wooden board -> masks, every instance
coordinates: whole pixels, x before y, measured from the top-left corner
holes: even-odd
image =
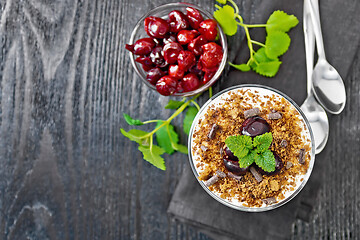
[[[187,156],[177,153],[171,156],[165,155],[168,170],[164,172],[156,169],[144,161],[135,144],[124,138],[119,131],[121,127],[129,129],[122,117],[123,112],[140,119],[167,119],[172,111],[163,109],[168,99],[147,88],[138,78],[131,65],[128,54],[124,48],[137,21],[146,11],[169,1],[164,0],[146,1],[134,0],[84,1],[25,1],[5,0],[0,2],[0,195],[0,239],[206,239],[210,239],[195,228],[170,219],[166,212],[170,199],[187,160]],[[326,177],[311,222],[296,221],[293,228],[293,239],[354,239],[360,235],[359,217],[360,197],[359,189],[360,121],[359,109],[360,105],[360,65],[358,49],[350,71],[345,81],[348,97],[345,110],[340,116],[330,116],[330,135],[327,148],[319,156],[319,161],[326,161],[328,165]],[[195,0],[191,2],[213,11],[213,1]],[[239,1],[245,9],[249,8],[253,12],[245,12],[250,16],[256,12],[249,1]],[[174,119],[174,125],[180,128],[182,118]],[[186,136],[181,134],[181,142],[186,143]],[[213,91],[218,91],[221,85],[217,84]],[[198,102],[205,103],[205,95]],[[148,131],[152,127],[143,127]]]

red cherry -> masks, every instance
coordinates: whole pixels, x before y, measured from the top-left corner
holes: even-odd
[[[166,45],[168,43],[172,42],[176,42],[177,41],[177,37],[175,33],[174,35],[170,35],[170,36],[164,38],[163,40],[163,44]]]
[[[216,72],[217,71],[209,71],[205,72],[205,74],[202,80],[202,84],[206,84],[208,82],[212,79]]]
[[[202,45],[206,44],[208,42],[206,38],[202,35],[200,35],[191,41],[188,45],[188,50],[192,51],[193,52],[195,56],[197,56],[201,55],[203,51],[202,50]]]
[[[191,51],[183,50],[179,52],[178,59],[177,59],[179,67],[185,71],[186,71],[192,66],[195,64],[196,59],[194,55]]]
[[[199,34],[199,32],[195,30],[182,30],[178,33],[177,38],[178,42],[182,45],[188,44],[189,43],[196,38]]]
[[[175,42],[171,42],[166,44],[165,43],[163,50],[164,59],[170,64],[172,64],[176,63],[178,56],[181,50],[183,50],[182,46],[179,43]]]
[[[153,63],[158,67],[160,67],[162,68],[168,65],[168,64],[165,60],[163,54],[163,48],[160,46],[158,46],[154,48],[150,54],[150,58]]]
[[[167,96],[171,95],[176,91],[177,87],[177,80],[167,75],[159,79],[156,84],[156,88],[159,93],[165,96]]]
[[[211,19],[207,19],[207,20],[202,21],[199,26],[199,32],[204,35],[207,40],[211,41],[215,41],[215,40],[217,36],[218,31],[217,30],[217,23],[215,20]]]
[[[146,76],[147,81],[153,85],[155,85],[158,80],[163,76],[166,74],[160,69],[161,68],[156,67],[151,69],[147,72],[147,78]]]
[[[255,116],[253,117],[247,118],[243,123],[240,129],[240,132],[244,135],[248,135],[246,136],[254,137],[263,134],[267,132],[270,132],[270,126],[267,122],[266,120],[261,117],[257,116]]]
[[[126,44],[125,48],[133,53],[137,55],[146,55],[150,53],[155,46],[156,44],[152,38],[143,38],[138,40],[132,45]]]
[[[145,26],[145,30],[149,36],[157,38],[163,38],[166,36],[170,29],[170,27],[166,20],[163,19],[158,17],[151,16],[146,18],[145,18],[144,22]]]
[[[181,12],[177,10],[173,10],[168,14],[169,18],[168,22],[169,22],[170,27],[170,31],[176,33],[182,30],[183,29],[187,29],[189,25],[189,24],[185,15]]]
[[[201,69],[207,68],[209,69],[218,67],[218,66],[222,60],[223,54],[222,48],[220,46],[213,42],[212,42],[202,45],[203,53],[200,58],[199,61],[203,68]]]
[[[169,68],[169,76],[170,76],[176,79],[179,79],[183,78],[184,74],[185,73],[183,69],[182,69],[177,65],[170,65]]]
[[[187,12],[187,18],[189,23],[192,28],[197,29],[199,28],[199,24],[203,21],[203,18],[199,11],[191,7],[188,7],[186,8]]]
[[[186,92],[192,91],[196,89],[200,86],[200,82],[196,74],[192,73],[188,73],[190,74],[185,75],[181,81],[181,84],[185,93]]]

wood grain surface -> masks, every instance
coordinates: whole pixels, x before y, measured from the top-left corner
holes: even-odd
[[[124,46],[127,42],[138,19],[149,10],[168,1],[164,0],[145,1],[137,0],[82,0],[78,1],[0,0],[0,235],[0,239],[204,239],[211,239],[193,227],[173,220],[167,215],[166,210],[187,158],[184,154],[165,155],[167,167],[165,172],[158,170],[144,161],[135,144],[122,136],[119,129],[128,128],[122,116],[124,112],[138,119],[167,119],[172,111],[163,109],[169,99],[147,88],[136,75]],[[298,220],[293,226],[293,239],[357,239],[360,235],[359,216],[360,208],[359,176],[360,136],[359,114],[360,100],[360,54],[358,48],[355,60],[345,81],[349,100],[342,115],[330,117],[331,130],[327,148],[318,157],[329,165],[313,218],[309,224]],[[190,1],[212,12],[214,1],[194,0]],[[249,5],[248,17],[255,12],[250,1],[236,1],[245,8]],[[178,118],[172,123],[180,129],[182,119]],[[186,136],[181,134],[181,142],[186,143]],[[218,83],[214,88],[215,93],[221,88]],[[199,100],[200,104],[205,102],[206,95]],[[339,139],[347,144],[338,145]],[[142,129],[150,130],[150,126]]]

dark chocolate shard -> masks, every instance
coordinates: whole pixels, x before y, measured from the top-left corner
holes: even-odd
[[[282,139],[280,143],[280,145],[282,148],[286,148],[288,144],[288,142],[284,139]]]
[[[274,120],[281,119],[282,117],[282,113],[278,112],[272,112],[268,114],[268,119],[270,120]]]
[[[217,124],[213,124],[211,129],[208,135],[209,140],[210,139],[213,139],[217,130],[219,127]]]
[[[300,164],[304,164],[305,162],[305,149],[303,148],[299,150],[299,153],[298,160]]]
[[[262,199],[262,200],[266,205],[270,205],[277,202],[275,197],[270,197],[268,198]]]
[[[221,178],[227,177],[225,176],[227,175],[223,172],[219,170],[216,170],[216,174],[214,175],[209,179],[205,181],[204,182],[205,186],[209,187],[214,184]]]
[[[258,108],[254,108],[244,111],[244,115],[245,119],[249,118],[250,117],[256,116],[260,114],[260,109]]]
[[[261,174],[252,166],[251,168],[250,166],[250,171],[256,180],[257,182],[261,182],[263,179]]]
[[[224,151],[223,147],[220,147],[219,153],[220,151],[220,156],[222,157],[224,153]]]
[[[219,170],[216,170],[216,174],[221,178],[227,177],[225,176],[227,175],[223,172]]]
[[[236,180],[239,181],[242,179],[242,176],[236,175],[230,172],[228,172],[227,176]]]
[[[209,149],[205,146],[203,145],[202,145],[201,144],[200,149],[205,152]]]
[[[291,162],[287,162],[286,165],[287,166],[284,168],[289,169],[293,166],[293,163]]]

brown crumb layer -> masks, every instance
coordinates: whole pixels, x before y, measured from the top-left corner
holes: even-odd
[[[263,175],[263,179],[259,184],[255,179],[251,173],[247,172],[239,181],[228,176],[221,179],[208,188],[220,194],[221,197],[228,200],[235,199],[242,202],[244,206],[253,207],[259,207],[263,205],[263,199],[275,197],[278,202],[285,198],[284,193],[285,190],[292,190],[296,187],[295,176],[305,174],[309,166],[311,146],[309,140],[302,136],[303,129],[306,129],[305,125],[295,108],[284,98],[273,95],[265,96],[266,100],[261,100],[256,90],[252,91],[241,89],[236,92],[232,91],[221,106],[210,106],[202,119],[198,121],[198,126],[195,130],[192,137],[194,142],[192,150],[193,155],[199,156],[196,162],[197,169],[201,169],[199,180],[207,180],[218,170],[228,173],[223,163],[222,152],[220,149],[224,147],[225,140],[228,136],[241,134],[240,128],[244,120],[244,111],[257,107],[261,108],[259,116],[265,119],[269,123],[273,137],[273,142],[270,148],[280,156],[285,166],[292,166],[287,169],[284,166],[279,173],[271,176]],[[305,164],[298,163],[299,150],[305,148]],[[268,114],[274,112],[278,112],[282,114],[281,119],[271,120],[268,119]],[[217,131],[211,139],[208,138],[208,134],[215,123],[218,127]],[[279,144],[285,139],[288,145],[285,147]],[[206,146],[206,151],[201,150],[201,146]]]

